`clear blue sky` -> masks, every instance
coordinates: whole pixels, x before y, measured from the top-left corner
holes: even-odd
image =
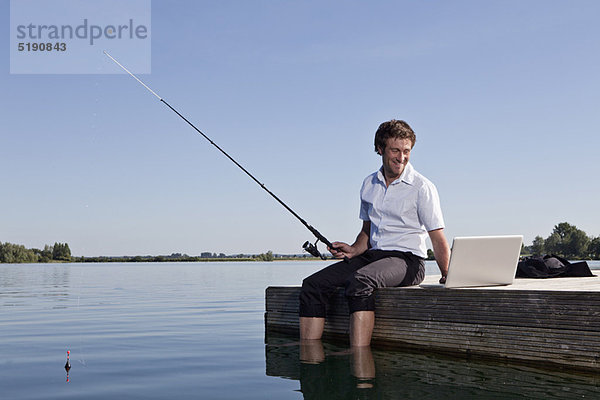
[[[381,165],[372,147],[373,135],[379,123],[392,118],[407,120],[416,132],[417,142],[410,161],[438,186],[445,216],[447,239],[460,235],[523,234],[528,245],[536,235],[548,236],[557,222],[570,222],[594,237],[600,235],[598,147],[600,119],[600,2],[596,1],[304,1],[152,1],[152,72],[139,77],[199,127],[330,240],[353,241],[360,227],[358,191],[363,178]],[[128,75],[10,75],[9,70],[9,0],[0,1],[3,19],[1,44],[0,240],[39,248],[55,242],[68,242],[74,255],[198,254],[204,251],[230,254],[259,252],[298,253],[303,242],[313,237],[299,222],[166,107]]]

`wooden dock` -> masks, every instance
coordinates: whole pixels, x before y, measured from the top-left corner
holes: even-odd
[[[385,346],[508,360],[547,366],[557,366],[573,369],[600,371],[600,277],[582,278],[517,279],[513,285],[507,286],[461,289],[424,288],[418,286],[403,288],[385,288],[376,290],[376,319],[372,342],[373,347]],[[268,287],[266,291],[266,304],[265,323],[267,332],[298,334],[298,303],[299,287]],[[347,338],[348,326],[348,310],[343,290],[339,289],[329,305],[324,337]],[[428,276],[424,284],[435,283],[439,277]]]

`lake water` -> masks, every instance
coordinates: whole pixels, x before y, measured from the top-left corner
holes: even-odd
[[[547,371],[531,368],[393,351],[376,350],[363,354],[349,354],[343,346],[325,343],[320,351],[324,356],[322,362],[313,364],[299,363],[301,349],[294,338],[264,336],[264,289],[270,285],[298,285],[304,277],[328,264],[327,262],[301,262],[243,263],[56,264],[0,265],[0,395],[2,399],[170,399],[355,399],[532,398],[537,399],[598,398],[600,380],[595,376]],[[67,377],[64,367],[67,349],[70,353],[71,368]],[[435,265],[428,263],[428,272],[435,271]]]

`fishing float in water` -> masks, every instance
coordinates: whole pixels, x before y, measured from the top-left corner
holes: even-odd
[[[64,365],[65,370],[69,371],[71,369],[70,358],[70,350],[68,350],[67,353],[67,360],[65,366]]]
[[[320,253],[316,245],[320,241],[331,249],[335,249],[331,242],[326,238],[316,229],[310,225],[293,210],[256,178],[246,169],[212,140],[200,130],[191,122],[149,87],[107,52],[102,52],[128,74],[136,80],[159,100],[188,124],[211,144],[215,147],[254,181],[303,224],[317,239],[314,244],[307,240],[302,246],[303,249],[314,256],[325,260],[327,257]],[[348,258],[344,256],[344,260],[347,262]]]
[[[67,374],[66,378],[66,382],[69,382],[69,372],[71,368],[70,359],[70,350],[67,350],[67,360],[65,365],[64,368],[65,369]]]

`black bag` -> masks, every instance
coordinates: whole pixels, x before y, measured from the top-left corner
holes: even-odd
[[[517,267],[516,278],[541,278],[564,277],[594,277],[586,261],[571,263],[567,260],[561,257],[554,255],[547,255],[543,257],[529,257],[519,262]]]

